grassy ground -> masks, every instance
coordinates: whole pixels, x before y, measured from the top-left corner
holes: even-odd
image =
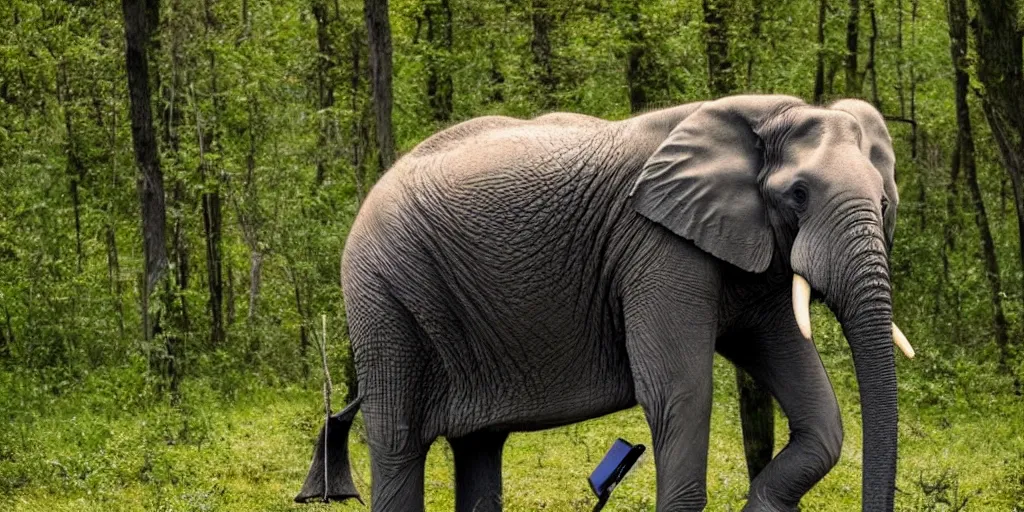
[[[0,510],[54,512],[58,511],[181,510],[366,510],[356,503],[298,506],[291,502],[306,473],[312,443],[321,421],[320,393],[315,390],[250,386],[246,391],[226,393],[201,380],[188,381],[181,407],[149,406],[142,381],[130,370],[100,373],[79,382],[58,383],[58,389],[33,390],[31,376],[0,375],[0,404],[11,421],[0,435]],[[923,353],[916,362],[901,362],[901,408],[898,510],[957,510],[954,504],[968,498],[966,510],[1024,511],[1024,409],[1019,399],[959,377],[955,370],[928,369],[939,364]],[[641,413],[637,408],[561,429],[512,436],[506,446],[504,467],[506,511],[589,511],[594,504],[585,479],[615,437],[646,444],[651,440]],[[846,435],[841,463],[804,500],[804,511],[846,511],[859,509],[861,444],[858,401],[848,354],[837,341],[826,341],[823,352],[843,409]],[[716,364],[716,384],[708,476],[709,511],[740,510],[747,487],[732,369],[720,359]],[[654,461],[648,456],[615,492],[606,511],[654,510]],[[453,510],[452,457],[445,442],[437,442],[430,454],[426,482],[428,510]],[[369,472],[361,420],[356,422],[351,451],[357,486],[368,495]],[[784,446],[786,421],[779,417],[777,447]]]

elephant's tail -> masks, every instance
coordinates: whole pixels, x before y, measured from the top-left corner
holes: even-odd
[[[338,413],[330,417],[318,436],[310,468],[302,488],[294,500],[299,503],[306,503],[319,500],[324,502],[344,500],[354,498],[363,503],[354,484],[348,457],[348,445],[349,432],[362,399],[358,398]]]

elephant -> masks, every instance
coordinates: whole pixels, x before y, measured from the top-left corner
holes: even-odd
[[[894,176],[894,150],[883,118],[873,106],[856,99],[816,107],[788,95],[745,95],[677,106],[614,122],[571,113],[546,114],[527,121],[494,115],[469,120],[431,136],[402,157],[370,190],[352,226],[341,258],[342,288],[360,396],[321,430],[307,480],[296,501],[359,497],[351,480],[346,443],[356,410],[362,410],[371,461],[372,511],[421,511],[424,507],[424,464],[429,445],[444,436],[453,450],[457,512],[501,510],[501,451],[509,433],[562,426],[640,405],[652,433],[657,511],[702,510],[705,506],[714,353],[718,352],[771,392],[790,421],[789,443],[752,482],[745,510],[796,510],[802,496],[830,471],[840,456],[843,432],[837,400],[810,334],[809,300],[822,300],[838,318],[851,348],[862,405],[863,433],[862,510],[893,510],[897,440],[897,382],[893,342],[912,356],[912,348],[893,322],[889,260],[899,199]]]

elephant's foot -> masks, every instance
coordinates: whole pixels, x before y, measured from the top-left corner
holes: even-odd
[[[788,505],[770,498],[766,493],[752,490],[748,500],[741,512],[800,512],[799,504],[793,505]]]

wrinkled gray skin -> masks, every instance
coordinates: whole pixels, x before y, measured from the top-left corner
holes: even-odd
[[[658,111],[614,123],[576,114],[550,114],[529,121],[487,116],[457,125],[426,140],[396,164],[369,193],[348,238],[342,265],[344,294],[372,463],[372,510],[424,510],[424,461],[430,443],[442,435],[452,444],[456,469],[456,511],[501,510],[501,448],[509,432],[543,429],[585,420],[641,404],[652,432],[657,481],[657,511],[704,509],[706,471],[712,392],[712,363],[715,350],[749,372],[776,397],[790,422],[790,442],[752,483],[746,510],[795,510],[800,498],[834,466],[840,454],[843,434],[837,402],[814,345],[799,334],[790,300],[793,272],[803,275],[840,321],[853,352],[863,414],[863,511],[892,510],[896,464],[897,412],[888,257],[897,202],[891,142],[880,114],[865,102],[846,100],[823,109],[786,96],[741,96]]]

